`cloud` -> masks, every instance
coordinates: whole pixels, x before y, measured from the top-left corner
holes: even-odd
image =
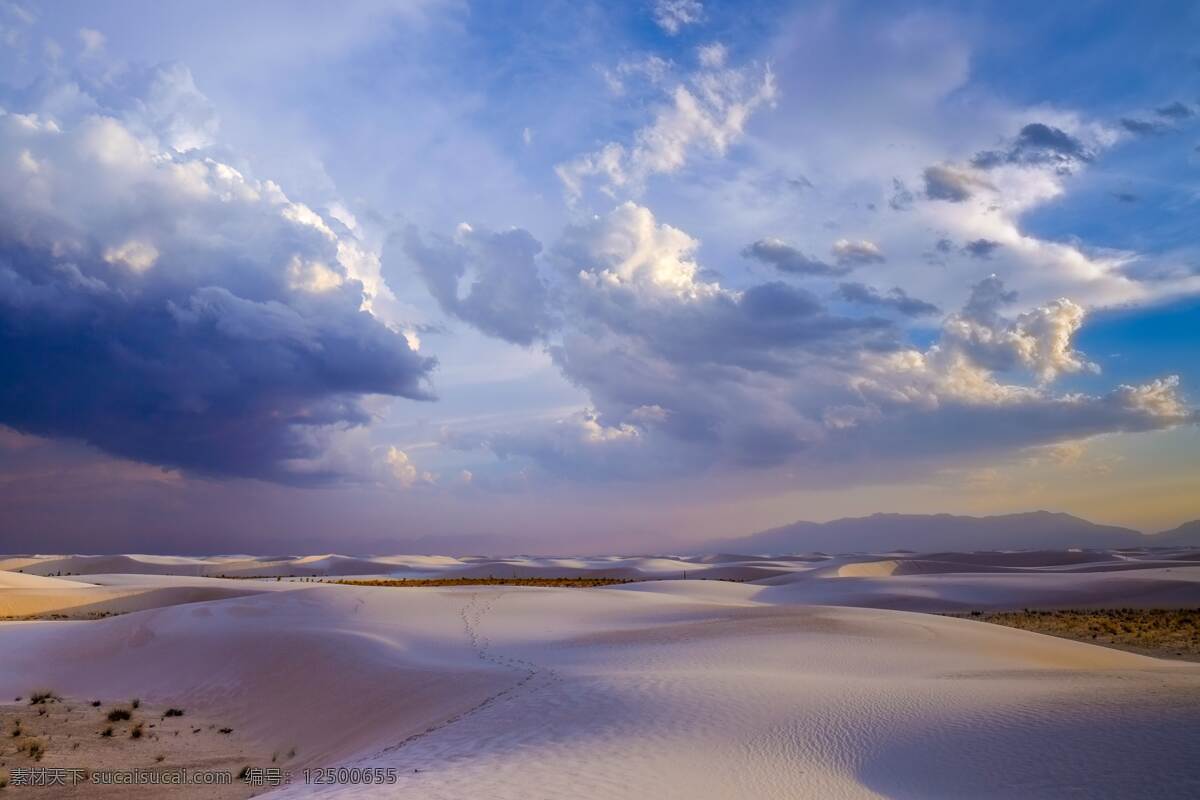
[[[698,242],[682,230],[659,221],[648,208],[627,202],[588,222],[567,227],[558,241],[535,259],[542,275],[555,282],[550,297],[562,324],[549,337],[551,357],[567,379],[588,393],[590,408],[566,416],[456,438],[462,447],[483,447],[514,467],[534,467],[549,480],[623,480],[691,474],[712,469],[777,466],[818,479],[831,465],[852,463],[871,472],[877,464],[916,463],[935,454],[945,458],[1063,441],[1109,431],[1169,427],[1192,418],[1172,382],[1119,388],[1106,395],[1055,394],[1049,387],[1059,376],[1096,369],[1071,343],[1084,318],[1083,308],[1064,297],[1009,316],[1005,311],[1018,297],[994,275],[975,284],[962,308],[945,319],[936,340],[924,350],[908,345],[896,324],[876,316],[840,316],[805,289],[772,280],[733,291],[709,279],[696,258]],[[897,287],[884,294],[861,283],[843,283],[836,296],[845,302],[913,317],[937,312],[937,308]],[[803,258],[792,247],[762,239],[745,253],[775,266]],[[805,275],[812,269],[805,258],[796,270]]]
[[[1124,117],[1119,120],[1119,123],[1122,128],[1130,133],[1141,136],[1154,135],[1162,133],[1167,129],[1162,123],[1143,120],[1135,118]]]
[[[120,107],[108,108],[95,98],[47,117],[33,95],[27,113],[0,111],[0,364],[0,422],[26,433],[83,440],[116,456],[218,476],[242,476],[297,483],[337,480],[345,474],[328,466],[325,453],[335,438],[371,421],[361,399],[369,394],[431,399],[427,381],[435,361],[412,350],[405,338],[369,313],[378,262],[362,242],[266,180],[256,180],[198,149],[209,117],[182,111],[205,106],[186,72],[167,66],[149,75],[143,96],[114,98]]]
[[[981,238],[967,242],[963,247],[963,252],[973,257],[984,259],[989,258],[998,248],[1002,247],[1001,243],[993,240]]]
[[[742,250],[742,255],[772,266],[784,273],[800,275],[826,276],[843,275],[852,268],[842,264],[835,266],[808,256],[798,249],[779,239],[770,238],[756,241]]]
[[[914,195],[900,179],[893,179],[892,183],[893,187],[893,192],[888,204],[893,210],[900,211],[906,210],[911,207],[915,199]]]
[[[862,283],[850,282],[839,284],[837,297],[843,301],[857,304],[891,309],[907,316],[919,316],[939,313],[939,308],[935,305],[909,296],[903,289],[896,287],[890,289],[887,295],[881,295],[877,290]]]
[[[856,266],[874,263],[881,263],[887,260],[878,246],[872,242],[864,240],[854,241],[842,239],[834,243],[831,249],[836,261],[839,266]]]
[[[212,105],[196,86],[190,70],[182,64],[169,64],[146,71],[131,70],[124,90],[135,99],[124,115],[125,124],[142,139],[154,134],[159,140],[158,147],[183,152],[207,147],[214,144],[218,128],[218,117]]]
[[[993,188],[989,184],[970,172],[950,165],[935,165],[926,168],[923,173],[926,196],[931,199],[958,203],[969,199],[978,188]]]
[[[1172,103],[1155,109],[1155,113],[1165,118],[1177,120],[1189,118],[1194,115],[1194,111],[1188,106],[1178,101]]]
[[[94,56],[100,53],[104,49],[106,42],[106,38],[103,33],[95,29],[81,28],[77,33],[83,48],[83,55],[88,56]]]
[[[652,86],[657,86],[666,80],[673,67],[672,63],[656,55],[649,55],[636,59],[620,61],[612,70],[602,69],[601,74],[610,91],[615,95],[625,95],[627,82],[632,78],[640,79]]]
[[[677,173],[695,153],[704,152],[722,157],[731,145],[742,137],[747,119],[760,108],[774,103],[776,95],[774,76],[769,68],[725,68],[722,48],[720,59],[713,58],[711,47],[701,52],[702,67],[671,90],[669,100],[656,108],[652,122],[634,132],[630,145],[610,141],[597,149],[554,167],[570,201],[578,200],[590,178],[600,178],[602,190],[611,196],[623,189],[637,195],[650,175]]]
[[[662,30],[672,36],[678,34],[684,27],[701,22],[704,18],[704,9],[700,0],[653,0],[651,9],[654,20]]]
[[[493,232],[462,224],[451,239],[437,237],[427,246],[414,226],[410,226],[403,235],[402,249],[444,311],[476,327],[485,333],[521,345],[527,345],[544,336],[552,323],[546,306],[547,294],[534,262],[542,246],[523,230]],[[403,268],[389,263],[384,272]]]
[[[942,357],[965,358],[975,365],[990,371],[1011,371],[1018,368],[1028,370],[1045,384],[1063,373],[1098,370],[1070,345],[1072,338],[1082,325],[1084,313],[1082,308],[1068,299],[1060,299],[1022,314],[1011,320],[1003,317],[999,309],[1016,300],[1016,293],[1005,289],[1003,282],[993,275],[976,284],[964,309],[946,320],[938,352]]]
[[[990,169],[1003,164],[1053,164],[1065,169],[1076,162],[1090,161],[1094,156],[1080,140],[1057,127],[1037,122],[1024,125],[1006,150],[981,151],[972,158],[972,166],[983,169]]]
[[[430,472],[420,470],[414,463],[406,452],[394,446],[389,446],[386,451],[385,460],[389,471],[396,484],[405,489],[410,489],[420,484],[432,484],[436,477]]]

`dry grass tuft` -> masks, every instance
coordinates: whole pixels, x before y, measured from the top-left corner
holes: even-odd
[[[971,612],[970,617],[991,623],[1158,656],[1200,661],[1200,609],[1147,609],[1120,608],[1112,609],[1025,610],[1009,612]]]

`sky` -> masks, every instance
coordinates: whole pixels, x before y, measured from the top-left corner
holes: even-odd
[[[718,3],[711,0],[509,3],[373,0],[350,2],[0,2],[0,550],[51,552],[639,552],[668,550],[793,522],[884,512],[993,514],[1046,508],[1153,533],[1200,516],[1200,8],[1193,3]]]

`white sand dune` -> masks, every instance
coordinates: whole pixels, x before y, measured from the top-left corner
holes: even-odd
[[[65,579],[7,571],[0,571],[0,590],[15,589],[32,590],[41,589],[53,591],[58,590],[79,588],[80,584]]]
[[[302,781],[274,794],[281,797],[518,798],[947,798],[1200,797],[1200,665],[1162,660],[977,622],[885,608],[941,609],[1176,602],[1199,607],[1200,566],[1149,555],[1130,572],[1113,553],[1097,558],[970,558],[891,554],[822,560],[626,558],[582,559],[362,559],[374,566],[454,576],[482,568],[584,571],[688,572],[689,580],[659,580],[594,589],[510,587],[388,588],[151,574],[98,574],[67,580],[0,572],[0,599],[31,593],[66,604],[71,597],[110,592],[107,602],[147,603],[146,609],[95,621],[0,623],[0,690],[14,697],[43,686],[71,696],[144,700],[195,709],[251,738],[264,752],[298,750],[293,767],[347,765],[395,768],[400,779],[393,786],[305,786]],[[729,568],[772,571],[764,582],[696,580]],[[252,562],[252,558],[136,563],[184,570]],[[341,558],[320,555],[304,562],[338,574]],[[1079,565],[1114,565],[1112,570],[1077,571]],[[271,559],[290,568],[303,559]]]

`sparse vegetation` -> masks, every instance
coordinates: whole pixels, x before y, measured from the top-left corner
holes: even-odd
[[[182,709],[174,708],[168,708],[163,715],[164,718],[171,717],[181,717],[185,714]]]
[[[228,734],[232,733],[233,729],[228,727],[224,727],[218,730],[222,734]]]
[[[130,734],[130,738],[134,739],[138,739],[142,738],[143,734],[143,727],[142,723],[138,723],[131,729]]]
[[[30,758],[36,761],[40,761],[45,753],[45,745],[41,740],[34,738],[29,738],[18,748],[18,752],[26,752]]]
[[[1036,632],[1159,656],[1200,660],[1200,609],[1144,609],[1121,608],[1115,609],[1024,610],[1011,612],[970,612],[970,618]]]
[[[341,579],[329,582],[344,585],[386,587],[444,587],[480,585],[487,586],[508,586],[567,587],[589,588],[638,582],[638,579],[591,577],[561,578],[536,577],[520,578],[516,577],[506,578],[487,577],[483,578],[465,578],[355,580]]]
[[[58,702],[61,698],[54,691],[37,691],[31,694],[29,702],[30,705],[39,705],[54,702]]]
[[[132,715],[131,711],[129,709],[119,708],[110,710],[107,716],[108,722],[114,722],[130,720]]]
[[[140,704],[140,698],[134,698],[131,702],[131,708],[135,709],[139,708]]]
[[[114,732],[113,726],[109,725],[99,734],[103,737],[112,737]]]

